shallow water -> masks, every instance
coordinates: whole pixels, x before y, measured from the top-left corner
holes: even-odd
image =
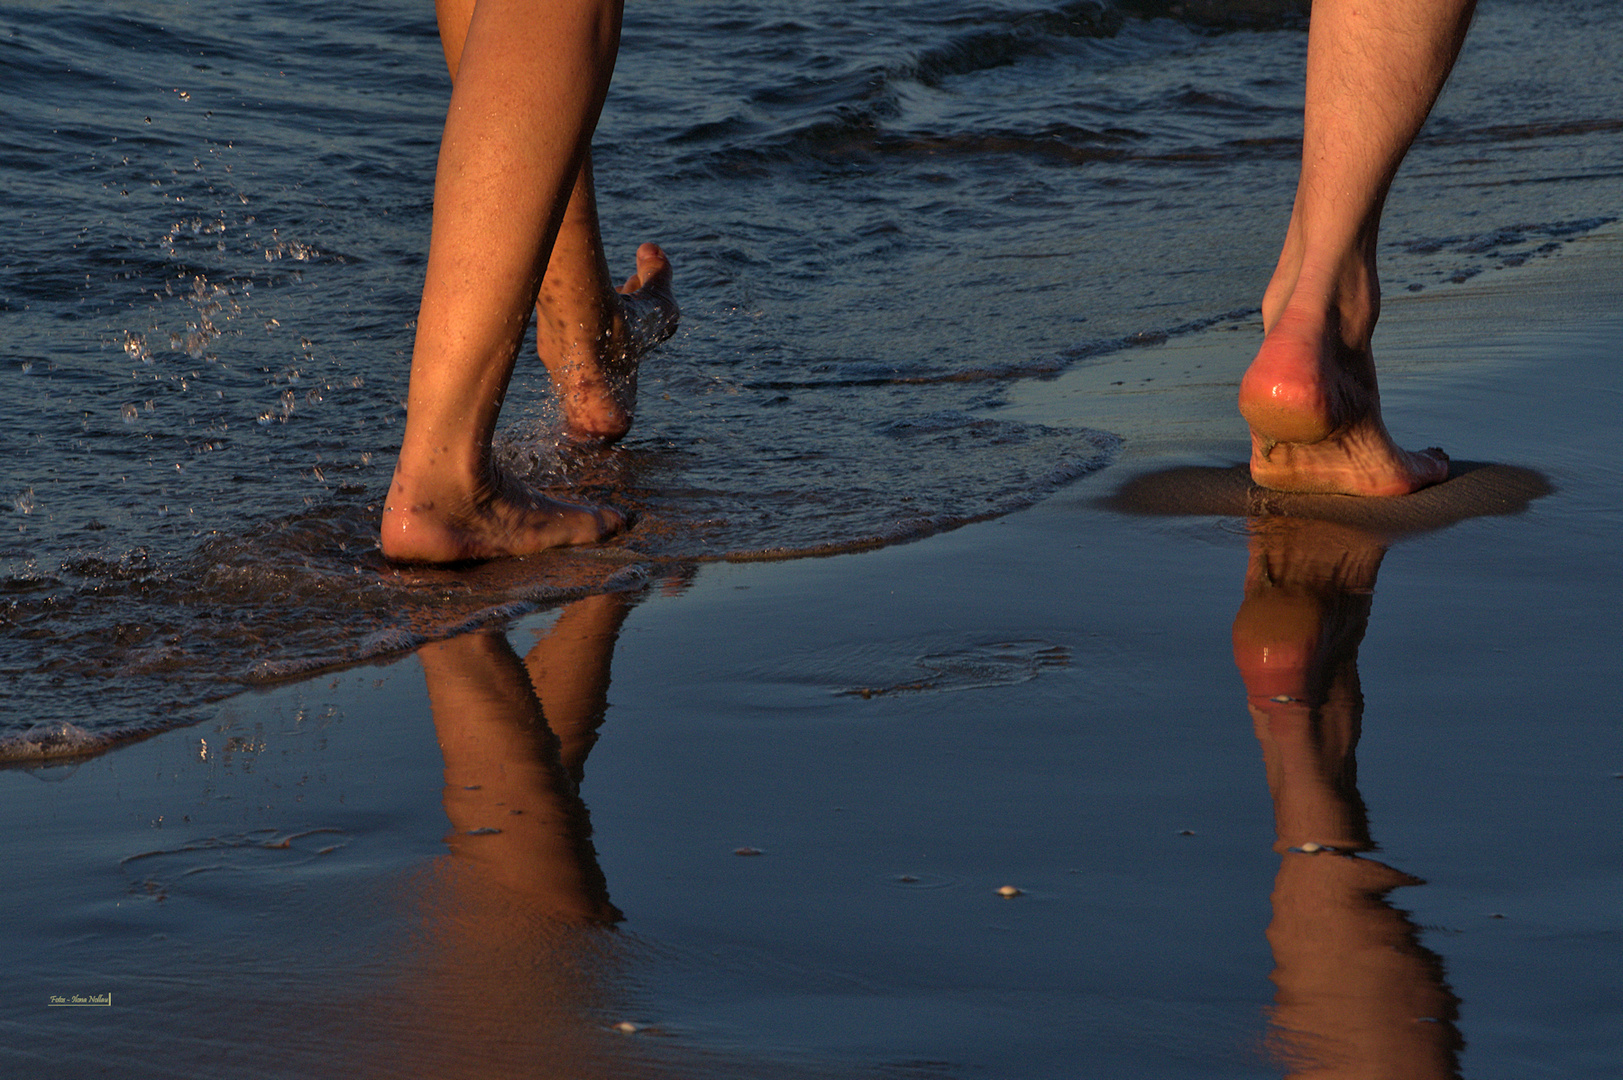
[[[509,398],[506,452],[561,489],[637,511],[639,528],[613,544],[467,572],[393,570],[375,552],[375,520],[399,436],[439,124],[448,90],[429,6],[396,5],[85,3],[31,1],[0,11],[0,381],[8,540],[0,550],[0,734],[11,758],[72,751],[197,718],[201,704],[247,685],[384,654],[584,591],[615,587],[698,560],[834,551],[907,539],[1022,507],[1112,458],[1109,416],[1077,418],[1099,430],[1018,424],[998,415],[1008,387],[1217,321],[1250,321],[1288,210],[1299,124],[1303,13],[1298,3],[915,3],[634,4],[595,153],[610,254],[657,238],[677,262],[684,326],[645,369],[638,430],[612,453],[560,454],[540,365],[522,371]],[[1609,55],[1623,15],[1596,0],[1486,4],[1460,66],[1391,201],[1383,256],[1387,289],[1428,289],[1542,256],[1621,213],[1623,77]]]

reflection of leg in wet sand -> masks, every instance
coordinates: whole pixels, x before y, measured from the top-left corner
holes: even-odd
[[[407,1075],[577,1077],[621,1075],[625,1039],[612,1031],[620,951],[607,926],[619,920],[590,840],[591,826],[577,789],[584,759],[605,713],[611,650],[631,603],[623,595],[596,596],[571,604],[522,662],[499,631],[479,632],[425,646],[419,652],[445,764],[444,806],[452,827],[450,854],[438,861],[422,895],[421,943],[401,982],[409,989],[409,1053],[429,1057],[415,1062]]]
[[[524,661],[547,722],[559,741],[559,761],[572,782],[579,785],[584,775],[584,761],[597,737],[597,730],[605,718],[613,647],[631,604],[620,593],[586,597],[567,606],[551,629],[541,636]]]
[[[589,820],[576,791],[586,752],[604,715],[608,657],[625,603],[616,597],[596,597],[577,602],[535,647],[528,663],[519,660],[500,631],[479,632],[425,646],[418,653],[425,674],[446,770],[445,808],[454,830],[449,842],[460,876],[477,878],[479,894],[496,887],[506,889],[537,915],[577,923],[608,923],[617,920],[591,846]],[[580,641],[553,639],[579,605],[596,606],[575,618],[577,624],[597,616],[605,656],[579,657]],[[536,686],[552,697],[576,704],[562,732],[550,724]],[[547,684],[532,683],[532,671],[551,668],[553,675]],[[560,751],[560,734],[568,739],[569,764]],[[600,679],[581,677],[595,667]]]
[[[1444,983],[1441,961],[1419,943],[1415,926],[1385,899],[1388,891],[1417,880],[1358,853],[1374,847],[1356,781],[1356,753],[1363,708],[1356,663],[1384,546],[1355,528],[1303,520],[1274,520],[1254,525],[1245,599],[1234,626],[1234,646],[1274,800],[1281,865],[1272,898],[1274,917],[1267,934],[1276,959],[1275,1047],[1296,1076],[1436,1079],[1457,1076],[1457,1001]]]
[[[1261,486],[1282,490],[1368,495],[1404,494],[1447,477],[1447,457],[1437,450],[1410,452],[1396,447],[1382,420],[1371,340],[1379,310],[1376,252],[1380,216],[1392,179],[1443,85],[1464,38],[1475,0],[1314,0],[1311,13],[1303,155],[1297,195],[1280,259],[1263,299],[1265,342],[1242,380],[1238,404],[1252,431],[1252,477]]]
[[[439,158],[428,265],[412,363],[405,435],[383,518],[382,549],[392,559],[431,562],[496,557],[598,539],[624,524],[616,511],[556,502],[496,473],[491,451],[496,422],[532,308],[538,312],[538,346],[560,398],[566,427],[576,437],[614,440],[632,423],[639,357],[673,330],[677,316],[668,261],[658,247],[647,243],[637,252],[637,272],[619,293],[611,286],[598,229],[588,147],[609,84],[619,39],[620,3],[603,0],[441,0],[437,11],[454,86]]]

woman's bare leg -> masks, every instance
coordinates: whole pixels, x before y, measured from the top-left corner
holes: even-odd
[[[1461,46],[1475,0],[1315,0],[1310,28],[1303,160],[1295,203],[1282,254],[1263,301],[1265,342],[1242,380],[1238,404],[1253,433],[1252,474],[1257,484],[1274,489],[1368,495],[1402,495],[1447,477],[1447,457],[1440,450],[1404,451],[1393,442],[1382,421],[1371,339],[1380,309],[1375,249],[1382,207],[1395,173],[1439,94]]]
[[[617,52],[621,10],[619,0],[478,0],[454,54],[455,76],[436,177],[433,234],[411,370],[406,431],[383,519],[382,550],[393,559],[440,562],[511,555],[601,538],[624,525],[616,511],[555,502],[497,474],[490,453],[495,424],[529,317],[583,167]]]
[[[634,415],[639,364],[643,354],[673,333],[680,315],[672,293],[672,275],[666,254],[655,244],[644,244],[637,250],[636,273],[619,286],[610,275],[600,232],[589,151],[576,177],[535,304],[538,351],[552,378],[568,433],[578,438],[613,442],[627,433]],[[438,0],[437,13],[448,69],[455,80],[475,0]]]

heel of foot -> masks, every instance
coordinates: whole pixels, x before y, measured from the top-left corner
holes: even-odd
[[[1334,427],[1320,414],[1313,410],[1295,409],[1269,404],[1242,404],[1239,411],[1250,427],[1259,448],[1268,451],[1278,444],[1314,445],[1328,440],[1335,432]]]

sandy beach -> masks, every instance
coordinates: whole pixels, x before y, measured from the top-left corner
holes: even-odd
[[[1405,444],[1447,447],[1459,475],[1408,504],[1256,497],[1237,476],[1247,445],[1231,402],[1257,327],[1219,328],[1017,386],[1005,409],[1011,419],[1114,431],[1127,439],[1117,463],[1021,513],[882,551],[778,563],[718,564],[402,656],[225,701],[211,719],[82,762],[0,772],[0,859],[8,869],[0,1072],[20,1077],[427,1076],[1266,1077],[1327,1065],[1324,1075],[1610,1078],[1623,1037],[1615,974],[1623,895],[1618,600],[1623,594],[1623,375],[1623,232],[1612,225],[1545,261],[1389,300],[1378,339],[1388,424]]]

